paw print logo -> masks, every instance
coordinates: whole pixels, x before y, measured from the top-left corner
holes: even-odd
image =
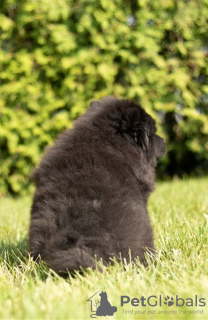
[[[170,298],[168,295],[165,299],[164,297],[165,301],[164,304],[169,305],[167,306],[172,306],[174,304],[173,299],[173,297]]]

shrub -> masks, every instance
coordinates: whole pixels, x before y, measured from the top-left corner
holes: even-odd
[[[208,11],[207,0],[188,1],[180,0],[137,1],[105,0],[96,1],[88,0],[38,0],[34,1],[24,0],[0,0],[0,32],[1,36],[0,63],[0,146],[1,150],[0,167],[1,184],[0,193],[23,194],[31,190],[31,182],[29,176],[32,168],[37,164],[45,146],[49,145],[60,131],[71,126],[74,119],[86,109],[90,100],[109,95],[113,95],[137,100],[154,116],[163,129],[163,134],[168,143],[169,153],[159,168],[160,176],[191,173],[204,169],[203,160],[208,158],[208,124],[207,119],[208,111],[207,58],[208,54],[207,41],[207,21]]]

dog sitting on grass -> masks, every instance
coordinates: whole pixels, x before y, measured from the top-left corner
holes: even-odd
[[[41,257],[57,274],[64,275],[76,269],[89,267],[96,268],[95,256],[106,265],[110,262],[113,257],[117,259],[125,258],[129,262],[129,249],[132,261],[139,257],[141,263],[145,263],[145,250],[154,251],[153,233],[147,210],[148,197],[154,188],[155,169],[158,159],[165,154],[165,144],[163,139],[156,135],[155,121],[136,102],[109,97],[98,101],[93,101],[85,114],[76,121],[73,129],[67,130],[59,136],[54,145],[48,149],[39,166],[34,173],[36,189],[31,210],[31,218],[29,236],[29,250],[34,259]]]

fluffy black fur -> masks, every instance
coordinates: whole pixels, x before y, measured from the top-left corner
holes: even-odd
[[[109,263],[111,257],[129,259],[129,248],[133,260],[138,256],[143,264],[145,260],[144,256],[145,248],[154,251],[153,234],[147,211],[147,202],[149,194],[154,188],[154,173],[158,158],[165,154],[165,145],[164,140],[155,134],[156,130],[155,121],[138,105],[134,102],[109,97],[101,100],[92,102],[87,112],[76,121],[73,130],[66,130],[48,150],[43,158],[39,167],[34,174],[36,185],[36,190],[31,211],[31,219],[29,239],[30,254],[36,259],[39,255],[54,270],[60,274],[80,268],[95,267],[95,254],[98,260],[102,258],[104,264]]]

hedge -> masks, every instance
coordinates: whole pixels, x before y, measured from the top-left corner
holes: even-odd
[[[78,0],[0,0],[0,7],[0,168],[0,194],[22,195],[31,191],[30,172],[37,164],[46,146],[50,145],[59,132],[71,126],[74,119],[86,110],[90,100],[109,95],[134,99],[142,104],[157,120],[161,132],[167,141],[169,153],[158,169],[158,177],[205,172],[208,158],[208,95],[207,72],[208,43],[207,32],[208,0],[156,0],[125,1],[117,0]]]

